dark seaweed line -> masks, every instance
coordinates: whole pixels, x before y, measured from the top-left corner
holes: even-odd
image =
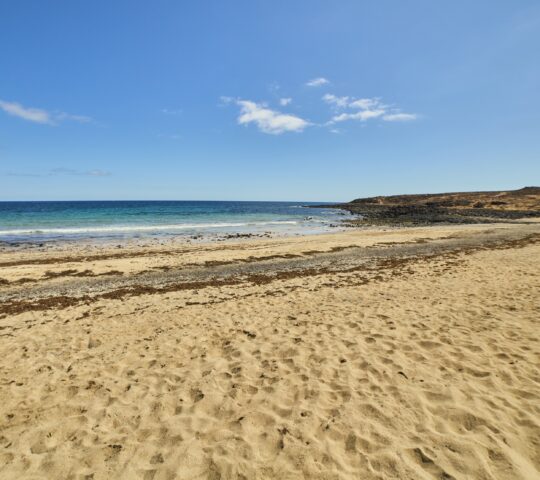
[[[239,276],[232,273],[231,277],[218,279],[212,278],[208,280],[173,283],[158,287],[140,284],[116,289],[111,291],[94,295],[70,296],[64,295],[42,298],[31,301],[25,300],[17,300],[4,302],[0,307],[0,314],[4,318],[8,315],[15,315],[29,311],[42,311],[52,309],[63,309],[73,306],[92,303],[100,300],[121,299],[143,295],[159,294],[189,290],[198,290],[211,287],[217,288],[244,284],[263,285],[279,280],[288,280],[296,278],[316,276],[335,273],[351,273],[361,271],[368,273],[379,271],[394,271],[416,262],[435,260],[454,257],[460,254],[471,254],[479,251],[520,248],[540,242],[540,234],[531,234],[522,238],[484,245],[462,246],[441,252],[402,257],[390,256],[375,259],[374,266],[361,265],[337,269],[333,267],[303,268],[276,272],[258,273]]]

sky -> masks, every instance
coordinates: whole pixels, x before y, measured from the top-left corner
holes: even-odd
[[[540,2],[536,0],[455,0],[447,3],[430,0],[320,0],[140,1],[21,0],[0,2],[0,200],[106,200],[127,199],[344,201],[365,196],[432,192],[511,189],[540,184]]]

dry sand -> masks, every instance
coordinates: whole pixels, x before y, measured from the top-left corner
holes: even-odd
[[[540,479],[540,388],[538,335],[540,314],[540,224],[357,231],[308,237],[190,245],[96,249],[72,247],[50,251],[0,251],[0,478],[5,479],[412,479]]]

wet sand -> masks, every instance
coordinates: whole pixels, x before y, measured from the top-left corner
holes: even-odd
[[[0,254],[0,478],[253,479],[531,479],[540,476],[540,388],[538,335],[540,312],[540,224],[358,230],[294,238],[256,239],[208,243],[88,248],[73,246],[51,249],[4,249]]]

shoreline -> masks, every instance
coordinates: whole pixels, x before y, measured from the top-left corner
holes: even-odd
[[[125,245],[136,244],[142,247],[154,244],[213,242],[221,242],[233,239],[250,238],[282,238],[330,233],[336,231],[343,231],[351,227],[341,220],[318,225],[298,225],[300,222],[270,222],[270,224],[282,224],[281,228],[272,228],[269,224],[267,229],[259,231],[239,228],[219,231],[219,228],[204,228],[187,233],[173,233],[174,229],[160,233],[150,227],[144,229],[145,233],[118,235],[98,235],[94,236],[86,235],[74,235],[66,234],[56,237],[44,237],[37,233],[20,239],[14,236],[12,241],[9,235],[0,236],[0,250],[42,247],[52,247],[59,246],[60,248],[81,245],[97,246],[106,248],[112,245]]]
[[[82,301],[93,301],[92,292],[97,290],[103,297],[119,298],[147,292],[159,294],[169,291],[239,284],[252,281],[269,283],[275,277],[292,278],[372,269],[373,263],[393,256],[403,261],[416,258],[443,257],[482,248],[494,248],[517,242],[535,242],[540,225],[533,223],[510,227],[506,224],[490,225],[489,229],[482,225],[407,228],[363,229],[313,235],[260,238],[233,237],[225,241],[205,240],[193,243],[180,239],[153,245],[136,243],[104,247],[98,244],[62,243],[53,251],[11,250],[0,252],[0,267],[3,273],[0,279],[0,315],[24,311],[24,298],[30,309],[34,309],[36,297],[31,288],[52,282],[51,295],[42,294],[42,304],[48,308],[55,306],[54,297],[61,298],[55,305],[76,305]]]
[[[462,192],[454,192],[431,194],[416,194],[370,197],[356,199],[350,202],[331,205],[326,208],[336,208],[362,217],[351,221],[351,225],[390,225],[405,226],[428,225],[469,224],[488,224],[506,222],[526,221],[540,217],[540,187],[525,187],[518,190],[508,191]],[[317,208],[317,205],[310,205],[309,208]]]
[[[294,202],[238,202],[164,201],[97,202],[22,202],[18,205],[6,204],[0,211],[0,246],[14,245],[49,244],[56,242],[84,242],[105,243],[131,241],[157,241],[180,237],[193,240],[204,238],[220,240],[234,236],[292,235],[328,231],[343,217],[344,212],[324,208],[308,209]]]

